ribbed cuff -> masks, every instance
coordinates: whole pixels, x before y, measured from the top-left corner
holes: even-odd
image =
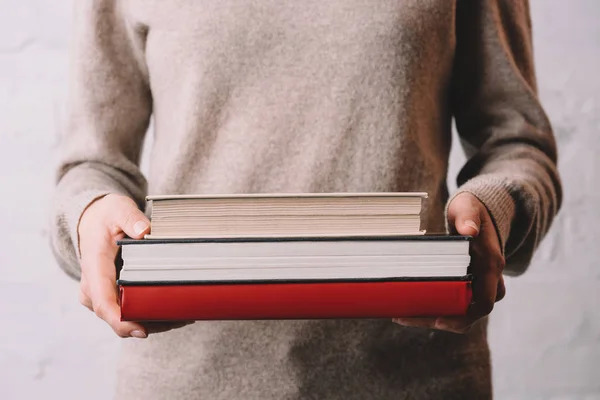
[[[511,226],[515,213],[515,204],[513,198],[510,193],[510,183],[506,178],[497,176],[492,174],[476,176],[459,187],[457,191],[449,200],[446,207],[446,218],[448,205],[455,197],[461,193],[468,192],[475,196],[487,208],[496,229],[500,242],[501,249],[504,255],[506,245],[510,232]]]

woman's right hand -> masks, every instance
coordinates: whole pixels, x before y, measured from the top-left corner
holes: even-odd
[[[186,325],[191,322],[171,323],[155,323],[142,325],[138,323],[120,320],[120,307],[118,303],[118,293],[116,283],[116,272],[115,261],[118,250],[117,240],[122,239],[126,236],[136,239],[141,239],[149,231],[150,222],[132,199],[122,195],[110,194],[95,201],[86,209],[81,217],[78,228],[81,263],[80,302],[103,320],[108,323],[117,335],[124,338],[128,337],[145,338],[151,333],[165,331]]]

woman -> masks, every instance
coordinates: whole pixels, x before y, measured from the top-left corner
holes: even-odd
[[[536,95],[528,5],[523,1],[477,0],[385,0],[307,1],[299,2],[211,0],[204,1],[100,0],[77,2],[71,105],[56,193],[52,246],[66,272],[81,280],[81,302],[109,324],[124,340],[117,392],[121,399],[288,399],[311,398],[344,399],[491,399],[490,360],[486,337],[487,315],[504,295],[502,272],[515,275],[524,272],[561,203],[561,188],[556,166],[556,147],[551,128]],[[426,191],[430,195],[423,214],[427,231],[452,230],[475,237],[473,245],[474,302],[467,318],[339,321],[198,322],[188,326],[152,326],[120,321],[115,288],[115,240],[126,235],[139,239],[149,229],[143,211],[145,194],[277,192],[352,192],[357,191]],[[450,199],[445,185],[453,117],[469,159],[458,177],[459,191]],[[154,139],[147,181],[138,168],[142,144],[152,115]]]

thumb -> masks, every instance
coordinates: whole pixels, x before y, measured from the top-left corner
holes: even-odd
[[[113,222],[116,227],[124,232],[128,237],[135,239],[139,239],[143,238],[145,234],[149,232],[150,228],[150,222],[143,212],[141,211],[133,200],[124,196],[120,196],[116,199],[118,204],[114,204],[114,218]]]
[[[468,236],[477,237],[481,229],[481,215],[480,202],[474,195],[464,192],[456,196],[451,202],[448,208],[448,218],[450,225],[458,234]]]

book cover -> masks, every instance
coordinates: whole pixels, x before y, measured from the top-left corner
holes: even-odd
[[[464,316],[472,298],[470,278],[466,276],[459,279],[438,280],[432,279],[425,280],[314,282],[262,282],[210,283],[196,284],[192,282],[162,284],[155,282],[119,282],[120,301],[123,321],[227,320],[302,319],[421,317],[432,316]]]

